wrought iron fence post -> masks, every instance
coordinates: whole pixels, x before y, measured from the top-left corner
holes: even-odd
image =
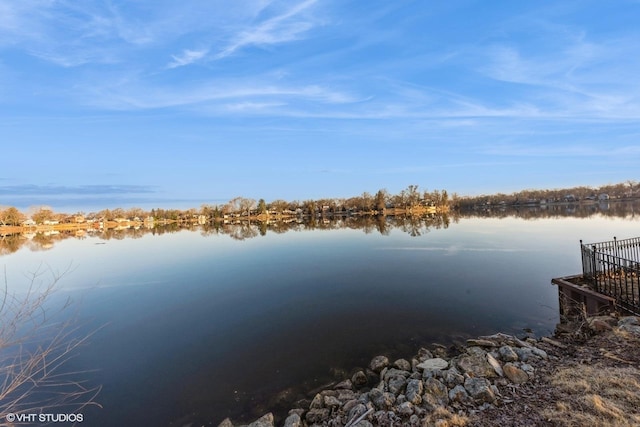
[[[592,247],[592,280],[596,289],[594,289],[598,292],[600,292],[600,288],[599,286],[597,274],[596,253],[596,247],[594,244]]]
[[[585,254],[583,242],[581,239],[580,242],[581,259],[583,275],[585,277],[587,276],[587,272],[585,258]]]

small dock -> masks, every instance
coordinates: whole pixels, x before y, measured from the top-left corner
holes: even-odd
[[[558,278],[552,278],[551,283],[558,286],[560,313],[564,315],[572,315],[584,311],[589,316],[610,313],[616,311],[616,302],[615,298],[601,294],[591,289],[589,285],[584,282],[583,275],[575,275]]]

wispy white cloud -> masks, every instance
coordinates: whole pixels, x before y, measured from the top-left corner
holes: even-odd
[[[104,108],[119,110],[147,110],[165,108],[186,108],[197,107],[199,111],[209,111],[218,114],[226,112],[275,112],[279,108],[286,105],[295,105],[301,102],[311,103],[315,105],[337,105],[357,102],[357,98],[347,92],[341,91],[328,86],[285,83],[257,77],[249,79],[215,79],[188,86],[150,86],[139,81],[139,77],[121,79],[109,84],[98,85],[94,84],[82,86],[83,102]]]
[[[393,52],[373,53],[380,44],[400,45],[401,31],[378,26],[381,15],[398,9],[392,5],[364,16],[363,36],[354,37],[355,31],[347,33],[348,44],[318,48],[322,61],[314,55],[278,58],[276,51],[271,70],[258,68],[257,61],[242,69],[224,68],[212,61],[232,57],[251,47],[267,47],[311,37],[310,31],[330,19],[331,7],[314,0],[300,0],[296,3],[265,0],[239,0],[231,6],[223,0],[197,1],[181,7],[164,0],[159,8],[140,2],[131,6],[135,13],[111,3],[101,4],[85,2],[38,0],[19,2],[0,0],[0,43],[22,43],[27,52],[49,62],[68,68],[89,64],[120,65],[86,74],[86,84],[77,83],[71,92],[86,105],[110,109],[192,108],[202,114],[254,114],[313,119],[428,121],[449,128],[476,128],[494,120],[585,121],[630,121],[640,119],[640,88],[634,76],[640,71],[640,50],[632,34],[621,34],[609,39],[597,39],[579,27],[533,24],[527,37],[538,37],[534,31],[539,28],[547,39],[558,40],[547,49],[533,49],[519,37],[489,38],[471,46],[451,44],[431,50],[410,49],[411,55],[397,55]],[[180,78],[183,67],[198,63],[206,65],[187,87]],[[136,69],[139,76],[119,80],[112,75]],[[421,75],[425,70],[442,80],[433,82]],[[457,80],[473,82],[466,87],[457,85]],[[612,80],[612,75],[623,75],[622,81]],[[236,79],[224,78],[230,75],[244,76]]]
[[[314,26],[310,17],[300,17],[301,14],[307,10],[317,2],[317,0],[306,0],[294,6],[283,13],[244,29],[234,36],[229,44],[214,56],[214,59],[220,59],[231,55],[242,48],[253,45],[258,46],[268,45],[292,41],[300,38],[302,34],[306,32]]]
[[[301,39],[303,35],[315,26],[315,18],[307,13],[318,0],[306,0],[278,13],[272,17],[261,19],[261,15],[265,14],[269,7],[275,7],[271,1],[261,1],[247,6],[245,15],[235,22],[225,24],[216,29],[214,38],[216,41],[207,48],[193,49],[187,49],[178,55],[171,55],[173,60],[168,64],[166,68],[175,68],[188,65],[203,60],[217,60],[231,56],[246,47],[253,46],[265,46],[279,44]],[[223,44],[224,47],[215,50],[213,46]],[[227,40],[222,42],[217,39]]]
[[[509,96],[527,100],[538,108],[543,116],[600,118],[605,119],[640,119],[640,86],[634,77],[640,70],[640,47],[637,43],[638,34],[628,34],[602,40],[591,39],[585,31],[566,27],[553,27],[554,33],[545,37],[555,36],[554,43],[546,48],[534,50],[515,43],[494,44],[480,49],[478,71],[490,78],[498,81],[522,86],[521,91],[513,86]]]
[[[166,55],[166,49],[171,49],[174,42],[192,34],[211,34],[226,25],[251,19],[269,3],[262,0],[237,0],[232,7],[224,0],[199,1],[193,0],[187,4],[164,0],[158,0],[150,4],[146,2],[130,2],[123,6],[114,2],[81,2],[66,0],[26,0],[22,1],[0,0],[0,47],[15,46],[31,55],[64,67],[69,67],[86,64],[98,64],[124,62],[136,62],[151,66],[156,61],[148,61],[156,55]],[[186,51],[174,57],[185,59]]]
[[[285,106],[287,104],[284,102],[239,102],[237,103],[232,103],[223,105],[223,108],[231,112],[245,113],[252,112],[261,112],[267,110],[271,110]]]
[[[42,0],[29,0],[21,2],[0,1],[0,48],[8,45],[20,48],[27,54],[63,67],[72,67],[89,63],[97,63],[101,64],[119,62],[122,52],[122,44],[141,42],[149,37],[143,36],[145,26],[127,26],[114,7],[106,7],[88,2],[77,2]]]
[[[208,49],[196,50],[190,50],[186,49],[179,55],[172,55],[173,61],[167,65],[168,68],[175,68],[191,64],[203,58],[208,53]]]

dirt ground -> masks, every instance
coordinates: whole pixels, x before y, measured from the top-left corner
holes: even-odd
[[[552,340],[540,342],[538,346],[546,351],[550,357],[545,361],[536,364],[536,377],[528,383],[510,386],[502,391],[504,402],[501,406],[470,414],[467,425],[484,427],[499,426],[640,426],[640,336],[617,328],[600,327],[597,333],[584,322],[576,322],[563,327]]]

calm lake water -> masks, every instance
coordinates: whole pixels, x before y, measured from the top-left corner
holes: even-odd
[[[372,356],[410,357],[420,347],[436,342],[446,344],[500,331],[522,335],[527,328],[539,335],[551,333],[559,319],[557,289],[550,284],[551,278],[580,272],[579,238],[588,242],[637,236],[640,230],[638,217],[614,218],[593,215],[587,218],[464,218],[442,229],[422,229],[417,237],[399,228],[389,229],[387,235],[355,229],[289,231],[285,233],[270,232],[243,240],[191,231],[108,240],[92,237],[64,239],[47,251],[32,251],[26,246],[0,259],[6,270],[10,291],[21,292],[26,285],[24,273],[44,265],[58,271],[73,266],[60,282],[56,298],[72,296],[84,331],[101,327],[68,365],[69,369],[90,370],[89,383],[104,386],[98,400],[104,407],[84,409],[86,426],[182,425],[179,419],[218,423],[227,416],[247,420],[281,408],[273,397],[280,393],[291,401],[311,390],[367,364]]]

